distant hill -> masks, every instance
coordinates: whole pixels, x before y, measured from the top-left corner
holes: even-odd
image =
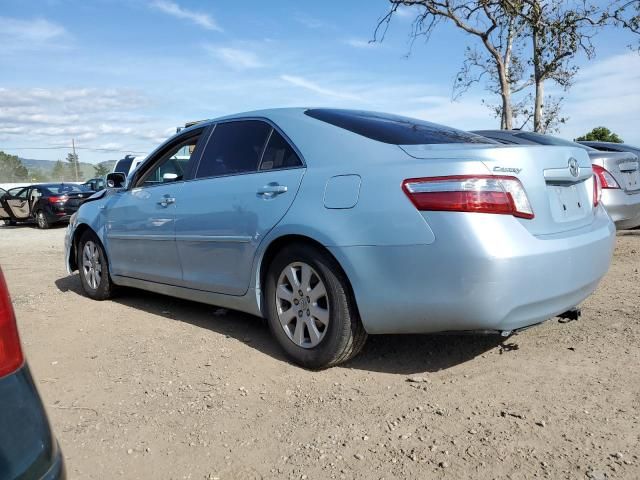
[[[55,179],[50,177],[57,161],[20,158],[23,165],[29,170],[30,174],[37,172],[52,180],[76,180],[73,178]],[[95,177],[95,169],[93,168],[97,165],[84,162],[79,162],[81,180],[86,180]],[[100,162],[99,164],[106,166],[109,171],[111,171],[117,160],[110,160],[108,161]],[[63,164],[68,165],[68,163],[63,160]]]

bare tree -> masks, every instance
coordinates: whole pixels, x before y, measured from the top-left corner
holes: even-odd
[[[584,53],[589,59],[596,55],[592,40],[600,28],[606,25],[607,12],[600,6],[589,3],[585,0],[577,1],[556,0],[552,1],[540,0],[504,0],[519,9],[520,16],[526,23],[530,38],[531,53],[529,62],[532,68],[531,81],[535,88],[533,115],[534,131],[545,132],[555,120],[553,113],[560,114],[560,100],[548,104],[549,111],[545,118],[543,112],[545,96],[544,81],[551,80],[566,90],[571,87],[578,68],[573,62],[578,53]]]
[[[626,1],[622,0],[615,4],[612,8],[608,18],[613,25],[624,28],[635,34],[640,35],[640,0],[632,0]],[[640,52],[640,39],[638,45],[633,48]]]
[[[612,26],[622,27],[640,35],[640,0],[613,0],[606,2],[602,0],[389,0],[391,7],[387,14],[378,21],[373,40],[383,39],[392,17],[401,6],[416,8],[417,14],[412,25],[411,37],[412,42],[421,37],[428,38],[440,22],[448,21],[480,42],[466,48],[464,62],[454,82],[454,99],[475,84],[484,81],[487,90],[501,99],[498,105],[483,101],[501,121],[501,128],[510,129],[518,125],[525,126],[533,119],[533,129],[538,132],[554,131],[567,119],[560,114],[563,97],[555,97],[545,94],[545,82],[551,81],[566,91],[571,87],[579,68],[574,62],[580,53],[591,59],[596,54],[592,39],[603,27]],[[528,92],[533,86],[533,94]]]
[[[500,95],[501,103],[500,109],[501,127],[510,130],[513,125],[512,96],[513,74],[512,69],[514,40],[520,35],[521,27],[517,10],[512,9],[508,2],[501,0],[481,0],[477,1],[459,0],[390,0],[391,8],[379,21],[374,34],[374,40],[383,40],[389,24],[393,16],[401,6],[418,8],[419,12],[413,23],[411,35],[412,41],[420,37],[428,38],[440,22],[449,21],[458,28],[477,39],[482,47],[482,52],[474,48],[468,49],[462,69],[454,83],[454,90],[459,93],[465,91],[472,84],[482,79],[485,75],[494,80],[493,88]]]

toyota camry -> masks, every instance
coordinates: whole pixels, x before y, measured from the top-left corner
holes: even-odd
[[[291,108],[250,112],[197,123],[164,142],[127,178],[119,172],[108,175],[108,188],[86,201],[72,218],[66,238],[68,272],[78,271],[84,293],[97,301],[110,298],[118,286],[133,287],[247,312],[266,318],[275,339],[291,359],[308,368],[324,368],[348,360],[362,349],[368,334],[467,331],[507,335],[571,311],[594,290],[610,264],[616,228],[600,203],[600,183],[595,181],[589,157],[582,148],[503,146],[483,137],[425,121],[381,113],[348,110]]]

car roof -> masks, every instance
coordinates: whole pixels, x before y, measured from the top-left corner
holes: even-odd
[[[195,122],[187,122],[185,127],[179,133],[181,134],[207,126],[221,121],[246,118],[265,118],[269,119],[280,114],[301,115],[311,107],[284,107],[280,108],[262,109],[242,112],[220,116]]]

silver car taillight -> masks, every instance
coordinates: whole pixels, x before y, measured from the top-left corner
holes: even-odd
[[[509,176],[471,175],[432,177],[407,179],[403,182],[402,187],[405,193],[419,211],[449,211],[506,214],[528,219],[534,218],[534,214],[525,191],[519,179]]]

